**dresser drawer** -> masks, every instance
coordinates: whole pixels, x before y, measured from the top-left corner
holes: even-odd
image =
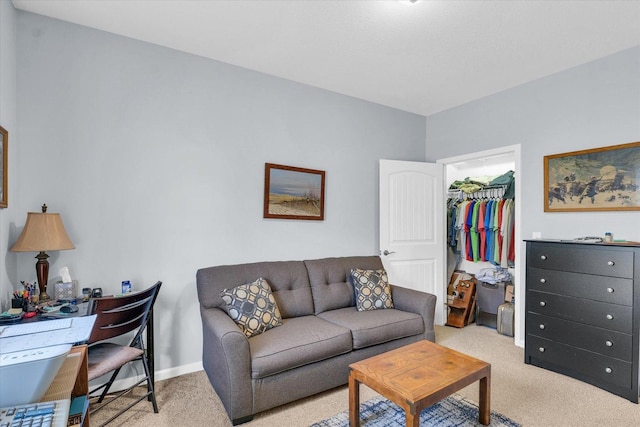
[[[527,311],[535,313],[558,318],[625,333],[632,334],[632,329],[633,307],[613,304],[573,297],[535,291],[528,291],[526,301]]]
[[[569,374],[577,373],[581,376],[592,378],[599,382],[606,382],[619,387],[631,389],[632,385],[632,367],[631,363],[612,358],[535,336],[527,335],[526,342],[527,347],[526,352],[528,360],[535,364],[536,359],[552,364],[564,370]]]
[[[591,299],[616,304],[632,306],[633,302],[633,279],[600,276],[546,269],[534,268],[527,269],[527,289]]]
[[[528,259],[529,267],[566,271],[615,277],[633,278],[633,271],[634,253],[612,247],[598,246],[590,249],[588,245],[536,243],[529,246]]]
[[[608,357],[612,357],[623,360],[628,362],[632,362],[632,337],[631,335],[578,323],[528,312],[526,321],[528,334],[537,336],[601,354]]]

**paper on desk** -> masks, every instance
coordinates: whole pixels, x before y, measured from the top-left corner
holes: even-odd
[[[8,327],[10,332],[5,335],[13,335],[2,338],[0,335],[0,354],[51,346],[62,344],[78,344],[86,342],[88,340],[97,316],[93,315],[90,316],[75,317],[68,319],[60,319],[3,326],[3,333]],[[49,330],[44,332],[37,332],[39,324],[46,325]],[[20,334],[23,330],[28,332],[31,328],[34,332],[26,334]],[[55,322],[60,322],[61,328],[55,329]],[[70,325],[67,324],[71,321]]]

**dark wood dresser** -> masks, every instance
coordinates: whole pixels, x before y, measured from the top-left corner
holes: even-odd
[[[561,241],[527,240],[525,346],[525,363],[545,368],[584,381],[638,403],[639,394],[640,312],[640,244],[596,244]]]

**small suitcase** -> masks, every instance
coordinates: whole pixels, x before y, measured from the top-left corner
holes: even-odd
[[[497,332],[504,335],[514,337],[514,304],[510,302],[506,302],[498,307],[497,318]]]

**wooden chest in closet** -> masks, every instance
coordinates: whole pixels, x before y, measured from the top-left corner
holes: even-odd
[[[545,368],[589,383],[638,403],[639,392],[640,314],[640,245],[622,244],[594,244],[559,241],[529,240],[527,244],[526,284],[525,351],[525,363]]]

